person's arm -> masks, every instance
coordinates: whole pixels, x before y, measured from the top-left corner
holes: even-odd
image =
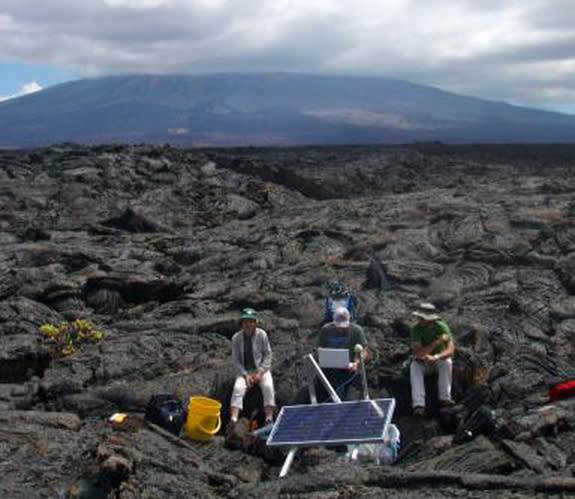
[[[416,341],[411,343],[411,348],[415,357],[419,359],[423,359],[427,356],[431,355],[431,354],[443,341],[440,337],[425,347],[421,342]]]
[[[455,352],[455,345],[453,340],[453,336],[450,327],[444,322],[442,321],[437,323],[437,327],[440,329],[441,334],[438,340],[446,346],[442,351],[437,354],[433,355],[435,361],[444,360],[453,356]]]
[[[269,339],[265,331],[261,330],[261,337],[260,335],[262,353],[263,359],[261,364],[258,369],[258,373],[261,377],[267,371],[271,369],[272,359],[273,356],[270,344]]]
[[[355,329],[352,338],[353,347],[355,351],[355,345],[360,344],[363,348],[361,355],[361,357],[365,363],[370,357],[370,353],[365,334],[363,330],[360,326],[356,325],[354,329]],[[349,370],[354,371],[358,371],[360,364],[360,360],[357,355],[354,351],[353,360],[354,361],[350,362]]]
[[[418,325],[413,325],[410,329],[409,333],[410,337],[410,346],[413,354],[415,358],[419,359],[423,359],[424,356],[429,353],[425,350],[422,342],[418,333]]]
[[[445,360],[453,356],[455,352],[455,345],[452,339],[450,339],[448,344],[446,348],[441,352],[433,356],[435,361]]]

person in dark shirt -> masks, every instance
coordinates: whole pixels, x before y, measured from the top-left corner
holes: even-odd
[[[350,387],[360,380],[358,373],[360,365],[360,360],[358,356],[355,352],[355,346],[359,344],[363,347],[362,356],[366,361],[369,356],[365,334],[362,328],[356,324],[350,323],[350,312],[344,307],[337,307],[334,313],[334,321],[324,325],[320,330],[318,338],[317,346],[323,348],[330,348],[347,349],[349,352],[349,364],[347,369],[340,369],[328,368],[322,369],[328,380],[343,401],[348,397]],[[317,384],[316,389],[318,393],[318,401],[323,402],[329,397],[325,389],[322,384]]]

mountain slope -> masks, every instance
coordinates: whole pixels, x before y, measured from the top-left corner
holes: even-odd
[[[575,140],[575,116],[542,111],[457,95],[433,88],[401,81],[372,78],[286,74],[219,74],[213,75],[116,76],[75,81],[55,86],[36,93],[0,103],[0,146],[11,147],[42,145],[60,141],[96,142],[169,142],[182,145],[224,145],[397,142],[419,140],[441,140],[449,142],[570,141]]]

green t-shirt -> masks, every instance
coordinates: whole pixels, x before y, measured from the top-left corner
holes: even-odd
[[[412,343],[421,343],[424,347],[430,344],[442,335],[447,334],[453,342],[453,335],[447,323],[442,320],[436,320],[428,327],[424,326],[420,321],[410,329],[410,338]],[[434,355],[441,352],[447,348],[447,344],[441,342],[431,353]]]

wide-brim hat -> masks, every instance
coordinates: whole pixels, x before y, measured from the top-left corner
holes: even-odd
[[[412,312],[412,315],[422,319],[431,321],[440,319],[440,317],[437,313],[437,309],[433,304],[429,303],[421,303],[416,311]]]
[[[240,321],[247,319],[250,319],[257,320],[257,311],[251,308],[244,308],[241,312],[240,317]]]

